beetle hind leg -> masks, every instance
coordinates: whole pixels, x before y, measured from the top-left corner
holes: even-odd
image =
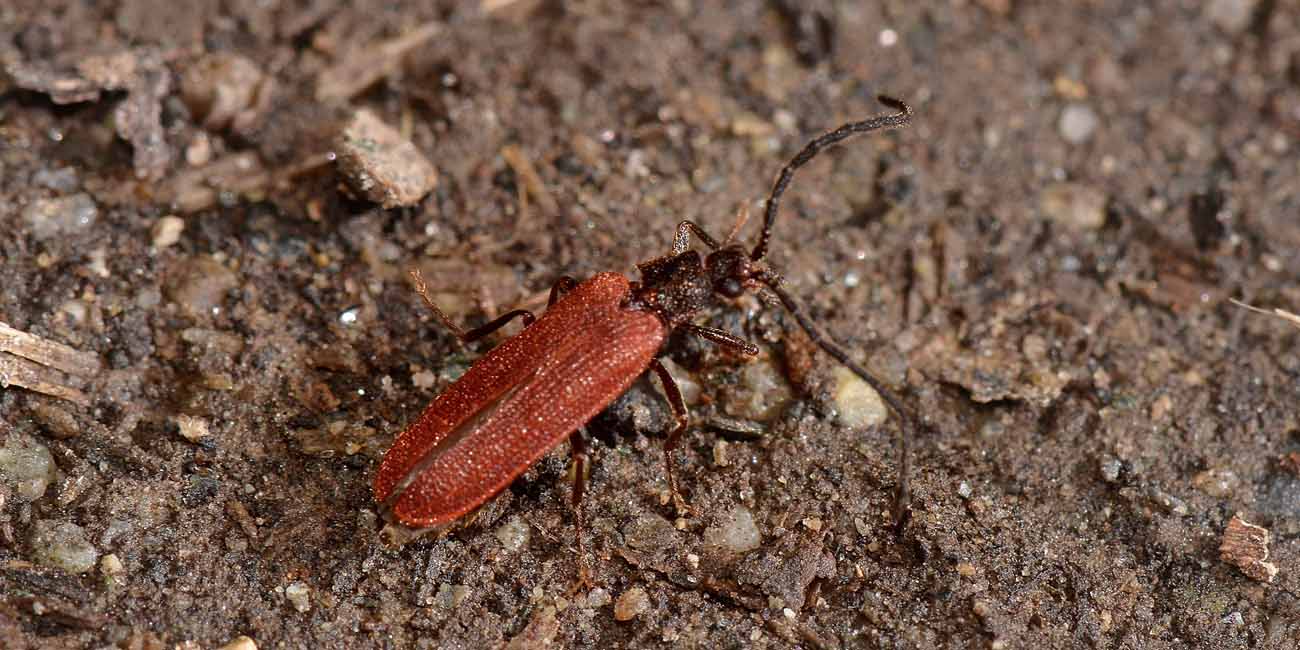
[[[577,582],[574,586],[574,593],[593,587],[587,559],[587,555],[583,537],[585,520],[581,506],[581,502],[584,495],[589,472],[590,460],[587,441],[588,435],[584,426],[570,434],[570,451],[573,473],[573,482],[571,500],[575,521],[576,539],[579,557]]]
[[[485,324],[470,330],[466,330],[451,320],[449,316],[438,307],[431,297],[427,285],[419,271],[412,269],[410,273],[416,291],[441,324],[449,330],[464,344],[468,344],[484,337],[501,328],[516,318],[521,318],[525,327],[529,326],[536,320],[533,314],[528,310],[518,309],[508,312]]]

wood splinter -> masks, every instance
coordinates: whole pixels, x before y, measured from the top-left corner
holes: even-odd
[[[0,321],[0,389],[16,386],[85,406],[90,404],[90,399],[84,392],[67,384],[67,376],[87,378],[97,375],[101,368],[100,360],[96,355],[13,328]]]

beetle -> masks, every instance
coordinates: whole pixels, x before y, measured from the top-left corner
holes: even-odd
[[[419,293],[440,322],[465,343],[477,340],[519,317],[525,327],[488,352],[434,400],[395,440],[383,459],[373,480],[373,493],[385,521],[414,529],[442,529],[484,504],[568,436],[576,475],[572,498],[581,546],[581,501],[587,458],[581,428],[648,370],[658,375],[677,422],[663,443],[668,487],[678,510],[688,510],[674,478],[672,454],[690,421],[681,393],[659,358],[670,333],[678,329],[748,355],[758,354],[758,347],[727,331],[693,324],[692,317],[721,298],[732,299],[752,290],[773,294],[815,344],[875,389],[903,422],[895,439],[899,456],[894,515],[900,531],[909,511],[908,430],[915,428],[913,418],[891,391],[821,332],[782,284],[781,277],[765,261],[781,199],[795,172],[821,151],[856,134],[909,125],[913,112],[905,102],[882,95],[877,100],[895,111],[844,125],[811,141],[780,170],[766,203],[762,229],[755,247],[749,250],[729,237],[720,243],[690,220],[678,223],[670,254],[639,263],[640,281],[606,271],[580,283],[564,276],[552,287],[546,310],[540,318],[517,308],[471,331],[460,328],[434,304],[417,272],[412,274]],[[689,247],[692,235],[710,249],[705,257]]]

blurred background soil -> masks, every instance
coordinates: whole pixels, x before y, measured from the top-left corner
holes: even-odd
[[[549,647],[868,648],[1295,648],[1300,642],[1300,325],[1227,302],[1300,311],[1300,7],[1294,0],[833,2],[338,2],[334,0],[17,2],[0,5],[0,420],[0,647],[15,648],[532,648]],[[900,537],[890,530],[897,419],[888,418],[780,313],[748,298],[700,317],[761,344],[753,361],[678,336],[667,346],[696,422],[677,455],[682,487],[696,514],[680,518],[667,500],[660,441],[671,420],[656,383],[640,382],[593,423],[595,463],[584,505],[593,589],[573,590],[578,563],[563,444],[458,531],[392,548],[380,537],[368,483],[391,438],[493,341],[460,348],[420,302],[405,273],[419,267],[443,309],[471,324],[521,305],[538,310],[556,278],[619,270],[668,250],[676,221],[689,218],[722,236],[743,206],[757,213],[776,172],[813,134],[884,110],[875,94],[898,95],[917,110],[912,128],[850,141],[804,169],[784,205],[772,257],[820,324],[895,390],[925,424],[914,436],[914,517]]]

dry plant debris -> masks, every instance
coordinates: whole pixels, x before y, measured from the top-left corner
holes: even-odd
[[[346,101],[395,71],[399,67],[404,56],[412,50],[425,44],[442,31],[442,23],[425,24],[396,38],[368,45],[355,52],[341,56],[338,64],[322,71],[317,80],[316,99],[323,102]]]
[[[1244,303],[1235,299],[1229,299],[1233,304],[1251,311],[1280,318],[1296,325],[1300,327],[1300,315],[1288,311],[1280,308],[1275,308],[1271,310],[1267,310]]]
[[[1233,516],[1223,534],[1220,550],[1220,555],[1222,560],[1237,567],[1244,575],[1260,582],[1271,582],[1278,572],[1276,565],[1268,561],[1269,553],[1270,532],[1266,528],[1247,522],[1238,515]]]
[[[69,346],[18,330],[0,321],[0,387],[14,385],[86,406],[91,401],[84,392],[66,384],[66,375],[81,377],[92,377],[99,373],[100,365],[99,358],[90,353],[80,351]]]

